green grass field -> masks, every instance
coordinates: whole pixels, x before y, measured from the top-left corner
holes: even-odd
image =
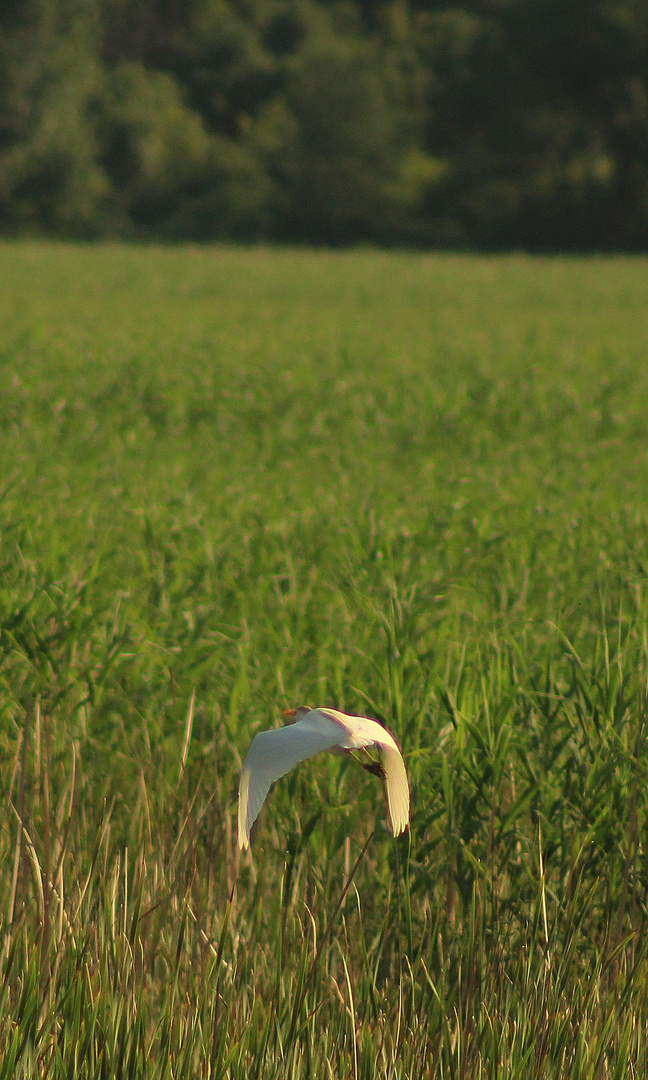
[[[1,664],[0,669],[0,1080],[216,1080],[444,1080],[645,1077],[648,1072],[648,317],[648,261],[252,250],[52,246],[26,243],[0,245]],[[351,761],[325,756],[304,764],[275,786],[262,813],[249,857],[237,853],[235,819],[238,770],[254,731],[282,723],[281,710],[305,702],[382,718],[401,740],[412,780],[412,833],[395,842],[388,831],[379,783]]]

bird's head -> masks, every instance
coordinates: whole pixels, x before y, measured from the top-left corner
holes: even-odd
[[[311,706],[301,706],[296,709],[287,709],[282,712],[282,716],[289,720],[292,723],[296,723],[313,710]]]

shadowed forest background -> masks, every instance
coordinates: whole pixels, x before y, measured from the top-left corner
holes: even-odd
[[[0,8],[0,229],[5,235],[40,234],[72,238],[119,237],[204,240],[224,239],[339,244],[358,242],[492,248],[518,246],[536,250],[643,249],[648,242],[648,6],[644,0],[409,0],[327,2],[323,0],[4,0]]]

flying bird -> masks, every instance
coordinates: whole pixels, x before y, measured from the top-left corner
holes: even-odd
[[[410,797],[408,779],[402,755],[393,735],[376,720],[346,714],[333,709],[303,706],[296,710],[287,710],[284,714],[295,718],[287,726],[258,733],[253,740],[244,762],[240,777],[238,811],[238,835],[240,848],[245,849],[249,846],[250,830],[262,807],[271,784],[293,769],[298,763],[323,751],[339,754],[360,750],[369,758],[366,747],[375,746],[380,748],[383,763],[371,760],[362,767],[384,780],[387,798],[388,816],[392,833],[395,837],[406,829],[410,815]]]

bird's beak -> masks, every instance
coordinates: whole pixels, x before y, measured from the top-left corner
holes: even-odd
[[[291,718],[296,716],[298,709],[287,709],[282,711],[282,717]]]

